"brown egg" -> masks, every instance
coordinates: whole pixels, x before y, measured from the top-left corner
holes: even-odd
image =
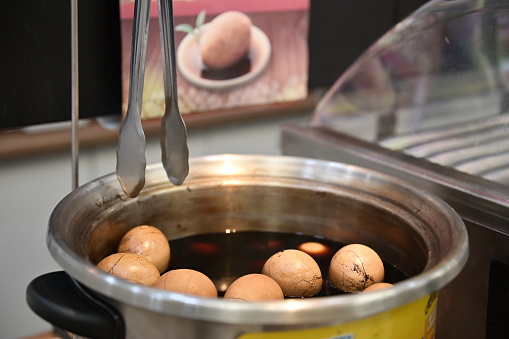
[[[198,271],[189,269],[176,269],[165,273],[160,277],[155,285],[158,288],[170,291],[194,295],[204,297],[210,297],[217,298],[217,290],[213,282],[204,274]]]
[[[261,274],[248,274],[237,279],[229,286],[225,293],[224,298],[227,299],[232,299],[246,301],[256,301],[279,300],[284,299],[284,295],[278,283],[268,276]]]
[[[128,253],[116,253],[106,257],[97,264],[97,267],[109,273],[132,282],[150,286],[154,285],[160,276],[158,269],[156,268],[154,264],[144,257],[139,255],[126,252]]]
[[[325,245],[318,242],[306,242],[299,245],[298,249],[302,251],[307,253],[313,257],[318,258],[326,255],[330,252],[330,248]]]
[[[288,249],[275,254],[268,259],[262,269],[262,273],[274,279],[280,286],[285,296],[296,297],[307,297],[315,295],[321,291],[322,285],[322,277],[319,266],[313,258],[306,253],[299,250],[292,249]]]
[[[376,283],[367,287],[367,288],[362,291],[363,293],[366,292],[375,291],[384,289],[388,288],[393,287],[393,285],[389,283],[385,283],[384,282],[380,283]]]
[[[200,53],[204,64],[211,68],[219,69],[229,67],[238,61],[247,54],[251,41],[251,22],[250,18],[241,12],[233,11],[228,11],[219,15],[210,22],[202,31],[199,42],[200,46]]]
[[[170,259],[170,248],[168,240],[162,231],[153,226],[142,225],[133,228],[126,233],[121,240],[118,247],[117,252],[128,252],[140,255],[151,261],[158,269],[160,273],[164,272],[168,267]]]
[[[383,281],[384,277],[384,268],[382,260],[374,250],[367,246],[359,244],[351,244],[344,247],[337,251],[331,261],[329,269],[329,280],[334,287],[346,292],[360,292],[369,286]]]

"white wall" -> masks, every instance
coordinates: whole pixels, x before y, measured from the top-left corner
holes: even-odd
[[[56,205],[71,189],[71,161],[70,151],[16,159],[0,161],[0,331],[0,339],[17,338],[49,330],[51,326],[32,312],[25,302],[25,293],[27,285],[37,276],[60,269],[47,250],[45,241],[47,224],[50,213]],[[280,126],[287,123],[304,124],[310,114],[290,116],[223,125],[219,127],[190,131],[188,141],[190,156],[194,157],[203,155],[229,153],[244,154],[280,154]],[[81,185],[102,175],[114,172],[116,164],[115,145],[106,145],[99,147],[80,149],[79,166],[79,179]],[[147,162],[160,162],[160,149],[158,137],[147,139]]]

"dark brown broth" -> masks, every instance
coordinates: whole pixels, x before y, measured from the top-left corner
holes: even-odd
[[[326,254],[314,257],[322,272],[324,285],[321,292],[317,296],[335,295],[345,293],[331,286],[328,281],[328,274],[329,264],[334,254],[346,244],[326,239],[299,234],[270,232],[251,232],[205,234],[187,237],[170,241],[171,255],[169,270],[185,268],[197,270],[208,276],[216,285],[219,295],[223,295],[229,285],[236,279],[244,275],[254,273],[261,273],[263,265],[268,258],[277,252],[286,249],[297,249],[300,244],[308,242],[317,242],[327,246],[330,250]],[[396,283],[409,277],[402,271],[382,258],[385,270],[385,282]]]

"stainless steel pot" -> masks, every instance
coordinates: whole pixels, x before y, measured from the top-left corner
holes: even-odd
[[[86,184],[71,193],[60,202],[51,215],[47,239],[49,250],[71,279],[51,274],[51,282],[44,282],[45,276],[37,278],[29,287],[28,301],[33,310],[51,322],[60,321],[58,326],[76,332],[75,328],[66,328],[74,318],[91,318],[90,322],[101,321],[102,325],[79,324],[81,335],[97,337],[154,338],[238,338],[248,333],[274,333],[335,326],[383,313],[414,301],[438,291],[460,272],[468,256],[467,232],[461,219],[448,205],[436,197],[395,178],[362,168],[339,163],[292,157],[268,156],[221,155],[190,159],[190,173],[183,186],[174,186],[167,181],[166,173],[159,163],[148,166],[146,186],[137,198],[129,199],[124,195],[115,175],[108,175]],[[197,234],[223,232],[227,229],[298,232],[347,243],[362,243],[372,247],[385,259],[401,269],[411,277],[399,283],[393,288],[371,293],[255,303],[200,298],[137,285],[108,274],[95,267],[95,263],[115,249],[122,235],[131,228],[141,224],[149,224],[159,227],[170,240]],[[55,304],[43,294],[58,295],[65,288],[60,285],[63,280],[73,282],[84,300],[94,300],[93,305],[104,311],[100,316],[84,316],[76,311],[63,321],[59,309],[48,316],[43,304]],[[66,304],[71,297],[62,297],[56,304]],[[62,305],[65,310],[75,307]]]

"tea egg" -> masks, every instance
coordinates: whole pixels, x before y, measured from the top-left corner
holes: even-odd
[[[151,261],[158,269],[160,274],[168,268],[170,259],[170,246],[168,240],[162,231],[153,226],[146,225],[142,225],[133,228],[126,233],[122,238],[117,249],[117,252],[128,252],[140,255]]]
[[[256,301],[279,300],[284,299],[284,295],[282,290],[278,283],[268,276],[261,274],[248,274],[237,279],[229,286],[224,295],[224,299],[232,299],[246,301]]]
[[[198,271],[190,269],[175,269],[165,273],[156,281],[155,287],[165,290],[204,297],[209,297],[216,298],[218,295],[217,290],[211,279],[204,274]]]
[[[299,245],[298,249],[316,258],[324,256],[328,254],[329,254],[330,250],[327,246],[321,243],[317,242],[306,242]]]
[[[374,250],[367,246],[360,244],[352,244],[343,247],[335,253],[331,261],[329,269],[329,281],[335,287],[346,292],[361,292],[371,285],[382,282],[384,278],[384,268],[382,260]]]
[[[125,253],[116,253],[108,256],[101,260],[97,265],[97,267],[109,273],[132,282],[150,286],[154,285],[160,276],[159,272],[155,265],[146,258],[136,254],[127,252]]]
[[[381,282],[383,283],[376,283],[367,287],[367,288],[362,291],[363,293],[366,292],[375,291],[384,289],[388,288],[393,287],[393,285],[389,283]]]
[[[294,249],[287,249],[279,252],[273,255],[267,260],[262,269],[262,273],[274,279],[280,286],[285,296],[294,297],[307,297],[315,295],[321,291],[322,285],[322,277],[320,269],[315,260],[308,254],[302,251]]]

